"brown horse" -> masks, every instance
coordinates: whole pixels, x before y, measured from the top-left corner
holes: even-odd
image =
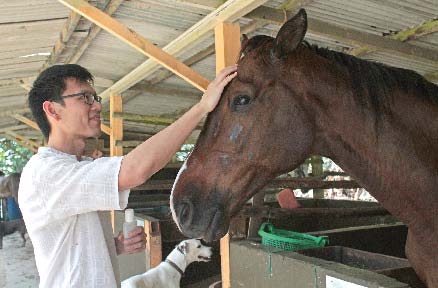
[[[303,40],[307,27],[306,11],[302,10],[283,25],[275,39],[267,36],[257,36],[243,41],[237,77],[227,87],[218,106],[209,116],[194,150],[179,173],[171,195],[171,206],[174,219],[183,233],[191,238],[202,237],[209,241],[222,237],[228,230],[230,218],[237,214],[247,200],[260,190],[273,178],[282,173],[293,170],[311,154],[323,155],[332,159],[360,183],[388,210],[409,227],[406,253],[412,265],[422,280],[430,287],[438,287],[438,88],[413,71],[395,68],[361,60],[351,56],[308,45]]]
[[[6,176],[0,176],[0,198],[7,198],[11,196],[14,197],[18,204],[18,191],[20,180],[21,174],[19,173],[13,173]]]

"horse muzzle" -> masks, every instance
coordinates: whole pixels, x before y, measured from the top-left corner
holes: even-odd
[[[228,211],[223,208],[227,206],[216,196],[222,194],[216,191],[208,195],[215,195],[215,197],[209,197],[203,198],[197,193],[198,189],[193,189],[193,186],[191,190],[190,196],[177,197],[178,194],[173,195],[171,202],[173,218],[184,235],[190,238],[203,238],[206,242],[211,242],[219,239],[227,233],[229,224],[229,220]]]

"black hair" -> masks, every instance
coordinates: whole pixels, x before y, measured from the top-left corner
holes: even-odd
[[[35,120],[42,132],[45,138],[48,140],[51,129],[46,115],[43,109],[43,103],[46,101],[55,101],[64,104],[62,98],[60,97],[66,88],[65,80],[68,78],[74,78],[81,82],[93,83],[93,77],[88,70],[76,64],[67,64],[63,65],[56,65],[49,68],[40,73],[40,74],[34,82],[33,86],[28,95],[28,101],[29,107]]]

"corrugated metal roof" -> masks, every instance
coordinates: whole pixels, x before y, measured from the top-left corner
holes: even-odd
[[[66,23],[70,14],[70,10],[55,0],[24,0],[10,1],[2,0],[0,4],[0,34],[2,41],[0,48],[0,106],[2,110],[24,107],[26,99],[26,86],[32,77],[36,76],[46,62],[55,45],[59,42],[60,34]],[[308,17],[335,27],[339,27],[352,34],[357,33],[387,38],[396,33],[438,18],[438,0],[421,1],[417,0],[348,0],[305,0],[300,2],[307,11]],[[164,47],[199,21],[221,4],[222,0],[131,0],[122,2],[112,17],[160,47]],[[78,64],[85,66],[97,77],[101,79],[100,83],[113,83],[119,80],[146,61],[147,57],[107,32],[101,31],[91,42],[79,59]],[[137,97],[127,103],[124,108],[126,112],[147,115],[176,115],[194,103],[199,95],[195,89],[193,98],[179,98],[175,95],[159,95],[136,90]],[[422,74],[438,72],[438,63],[424,58],[412,57],[404,57],[399,53],[378,50],[360,54],[362,58],[404,68],[413,69]],[[309,43],[343,52],[348,52],[361,48],[360,43],[341,39],[310,29],[307,34],[306,39]],[[63,63],[71,57],[86,38],[93,25],[82,17],[54,63]],[[204,51],[214,43],[213,35],[209,35],[190,45],[174,56],[181,60],[193,59],[200,51]],[[213,79],[215,72],[215,57],[211,51],[193,63],[192,68],[209,79]],[[438,51],[438,32],[407,41],[409,44]],[[260,34],[275,36],[281,23],[272,23],[268,21],[247,32],[249,36]],[[172,76],[155,85],[156,88],[177,87],[184,89],[194,88],[176,76]],[[280,9],[295,1],[273,0],[264,4],[265,7]],[[242,28],[259,23],[247,18],[240,18],[239,22]],[[103,10],[109,0],[90,1],[90,3]],[[11,123],[11,117],[0,112],[0,127],[5,123]],[[146,77],[143,83],[154,80],[164,70],[160,70]],[[96,90],[101,93],[109,84],[99,84]]]

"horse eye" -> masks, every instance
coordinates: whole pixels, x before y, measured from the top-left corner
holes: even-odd
[[[234,99],[233,104],[236,105],[246,105],[250,103],[251,98],[249,96],[245,95],[240,95],[235,98]]]
[[[244,109],[247,105],[251,103],[251,98],[247,95],[239,95],[233,99],[232,106],[232,110],[235,111],[240,111]]]
[[[197,248],[201,248],[201,245],[198,245]]]

